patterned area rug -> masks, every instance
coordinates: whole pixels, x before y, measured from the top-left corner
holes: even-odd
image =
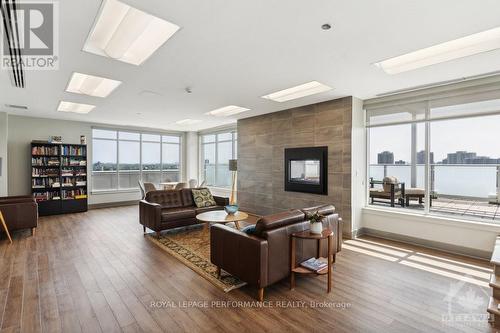
[[[210,262],[210,253],[209,232],[204,230],[203,226],[195,226],[197,227],[184,228],[167,231],[162,232],[161,236],[158,240],[154,234],[147,235],[148,238],[162,249],[176,258],[197,273],[202,276],[213,284],[226,292],[239,288],[245,285],[246,283],[222,271],[221,278],[217,278],[217,267]]]

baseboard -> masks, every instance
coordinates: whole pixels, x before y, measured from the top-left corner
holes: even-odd
[[[139,201],[140,200],[133,200],[131,201],[111,202],[108,203],[92,204],[88,206],[89,209],[93,209],[108,208],[126,206],[133,205],[137,205]]]
[[[421,246],[426,248],[438,250],[453,254],[457,254],[478,259],[490,260],[491,256],[491,252],[460,246],[440,242],[423,239],[379,230],[364,227],[354,231],[357,237],[364,235],[390,240],[396,241],[409,244]]]

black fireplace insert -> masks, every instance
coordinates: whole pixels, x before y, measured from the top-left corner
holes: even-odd
[[[290,191],[328,195],[328,147],[324,147],[315,147],[289,148],[285,149],[285,191]]]

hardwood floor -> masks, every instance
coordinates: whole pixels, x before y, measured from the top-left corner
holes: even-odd
[[[41,218],[36,236],[31,238],[29,231],[14,234],[11,246],[4,234],[0,240],[0,332],[118,332],[157,331],[180,332],[223,331],[254,332],[258,331],[379,332],[486,332],[493,331],[487,323],[486,310],[490,292],[487,287],[490,269],[488,262],[443,253],[414,246],[372,238],[346,241],[334,267],[332,293],[325,294],[325,277],[297,277],[295,290],[290,291],[287,279],[265,290],[265,303],[255,303],[255,289],[247,286],[226,294],[144,238],[138,220],[138,206],[92,210],[87,213]]]

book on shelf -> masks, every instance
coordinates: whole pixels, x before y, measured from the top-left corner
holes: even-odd
[[[63,145],[62,148],[61,154],[66,156],[71,155],[71,156],[86,157],[86,147],[84,146],[77,146],[67,145]]]
[[[312,257],[307,260],[300,263],[300,266],[306,268],[315,272],[317,272],[327,267],[327,263],[319,259]]]
[[[58,146],[33,146],[32,149],[32,155],[45,155],[58,156],[59,153]]]

